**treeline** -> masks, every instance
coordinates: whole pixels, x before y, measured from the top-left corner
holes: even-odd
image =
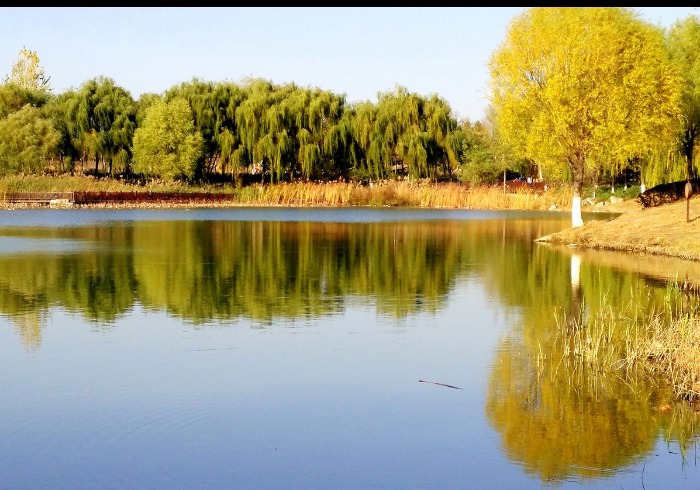
[[[353,180],[361,183],[394,178],[449,180],[479,184],[499,181],[508,171],[525,176],[574,184],[574,201],[580,203],[582,185],[639,181],[641,188],[696,177],[700,121],[700,19],[691,15],[665,30],[641,20],[632,9],[622,7],[558,8],[529,8],[513,20],[502,44],[490,57],[490,106],[484,121],[459,121],[443,97],[411,93],[400,85],[370,101],[348,103],[344,94],[253,78],[237,82],[210,82],[196,79],[173,86],[161,94],[143,94],[137,99],[109,78],[99,76],[74,89],[54,95],[36,53],[23,48],[0,89],[0,176],[27,174],[65,174],[86,173],[139,181],[224,182],[244,183],[251,179],[268,182]],[[572,202],[572,215],[581,206]]]
[[[398,177],[471,182],[497,181],[504,169],[503,158],[499,157],[482,123],[458,122],[447,102],[436,95],[424,97],[399,86],[392,92],[380,94],[377,102],[347,103],[344,95],[291,84],[277,85],[262,79],[249,79],[242,82],[207,82],[195,79],[168,89],[164,94],[144,94],[137,100],[110,78],[100,77],[85,82],[80,88],[53,95],[34,54],[25,50],[20,56],[20,65],[0,88],[0,176],[19,174],[64,174],[87,173],[117,178],[193,182],[235,182],[240,184],[251,178],[267,182],[351,180],[366,182]],[[23,70],[31,72],[23,77],[15,76]]]

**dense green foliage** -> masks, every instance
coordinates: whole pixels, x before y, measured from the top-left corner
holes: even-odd
[[[143,125],[135,131],[134,137],[133,170],[149,177],[157,177],[172,180],[183,178],[189,180],[193,179],[197,170],[197,163],[202,151],[203,139],[202,134],[195,129],[193,119],[187,101],[182,98],[176,98],[167,103],[160,100],[151,105],[147,111]]]

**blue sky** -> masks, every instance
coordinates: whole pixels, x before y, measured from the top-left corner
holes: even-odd
[[[488,59],[503,40],[510,20],[527,7],[393,8],[232,7],[222,8],[187,7],[139,8],[0,7],[3,27],[0,31],[0,73],[4,80],[23,47],[36,52],[56,94],[79,87],[88,80],[100,76],[109,77],[137,98],[144,93],[162,93],[175,85],[193,80],[239,82],[248,77],[263,78],[278,84],[293,82],[300,87],[316,87],[346,96],[348,102],[368,101],[377,102],[377,93],[392,91],[399,85],[414,93],[426,96],[436,94],[446,100],[458,118],[474,121],[482,118],[487,105]],[[665,27],[690,15],[700,15],[698,7],[635,7],[645,21]]]

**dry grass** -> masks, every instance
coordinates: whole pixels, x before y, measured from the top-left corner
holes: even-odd
[[[13,192],[82,192],[86,191],[107,192],[132,192],[136,191],[153,192],[224,192],[224,187],[220,185],[191,186],[182,183],[154,181],[144,185],[134,181],[126,181],[114,178],[98,178],[87,175],[62,175],[58,176],[38,175],[14,175],[0,178],[0,193]]]
[[[603,373],[614,373],[624,377],[631,377],[638,373],[637,368],[642,368],[646,374],[666,379],[673,388],[674,393],[681,399],[700,403],[700,307],[697,294],[692,297],[696,300],[688,302],[688,292],[675,282],[666,287],[665,311],[651,312],[641,315],[633,309],[632,302],[628,305],[605,305],[590,318],[586,318],[580,323],[573,323],[563,315],[557,316],[557,337],[555,341],[562,356],[562,362],[573,372],[581,368]]]
[[[662,324],[654,325],[652,337],[640,346],[640,350],[646,358],[646,362],[652,364],[655,370],[661,373],[672,382],[674,389],[681,397],[693,400],[700,399],[700,318],[687,316],[668,325]]]
[[[527,189],[505,192],[502,186],[469,186],[458,183],[433,183],[429,181],[386,181],[370,185],[344,182],[306,182],[253,185],[238,187],[232,184],[202,185],[190,185],[178,183],[150,182],[146,185],[109,178],[98,178],[83,176],[19,176],[0,179],[0,202],[5,192],[57,192],[80,191],[131,192],[211,192],[231,194],[231,200],[217,205],[298,206],[384,206],[485,209],[545,210],[570,208],[571,194],[570,186],[556,186],[543,192],[537,192]]]
[[[556,316],[557,328],[557,337],[555,342],[562,356],[562,361],[573,371],[580,369],[588,369],[598,372],[609,372],[629,374],[629,370],[634,367],[639,358],[640,345],[644,342],[639,339],[648,331],[639,321],[638,316],[630,313],[631,305],[606,305],[589,318],[575,321],[563,314]]]
[[[563,209],[570,203],[571,195],[566,188],[557,188],[540,194],[526,190],[504,193],[503,188],[499,186],[484,186],[472,187],[457,183],[441,183],[397,181],[387,181],[369,185],[337,182],[329,183],[283,183],[272,185],[257,185],[242,188],[235,193],[234,201],[238,204],[253,205],[330,206],[426,207],[437,208],[541,210],[553,208]]]
[[[692,197],[687,204],[685,200],[650,208],[643,208],[641,204],[634,200],[625,203],[624,207],[616,210],[624,210],[623,214],[610,220],[596,220],[585,223],[582,227],[568,229],[539,239],[541,241],[558,244],[573,245],[585,248],[634,252],[669,256],[698,261],[700,256],[700,197]],[[686,220],[686,203],[689,207],[689,221]],[[608,208],[615,211],[613,207]]]

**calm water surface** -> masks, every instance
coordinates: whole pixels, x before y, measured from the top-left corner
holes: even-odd
[[[534,243],[535,238],[570,226],[568,213],[388,209],[316,209],[242,208],[177,210],[1,210],[0,216],[0,488],[322,488],[697,488],[699,478],[694,417],[681,406],[665,412],[658,409],[673,399],[670,388],[652,380],[573,370],[562,364],[558,346],[567,318],[581,311],[638,301],[663,301],[664,284],[641,273],[601,264],[575,252]]]

